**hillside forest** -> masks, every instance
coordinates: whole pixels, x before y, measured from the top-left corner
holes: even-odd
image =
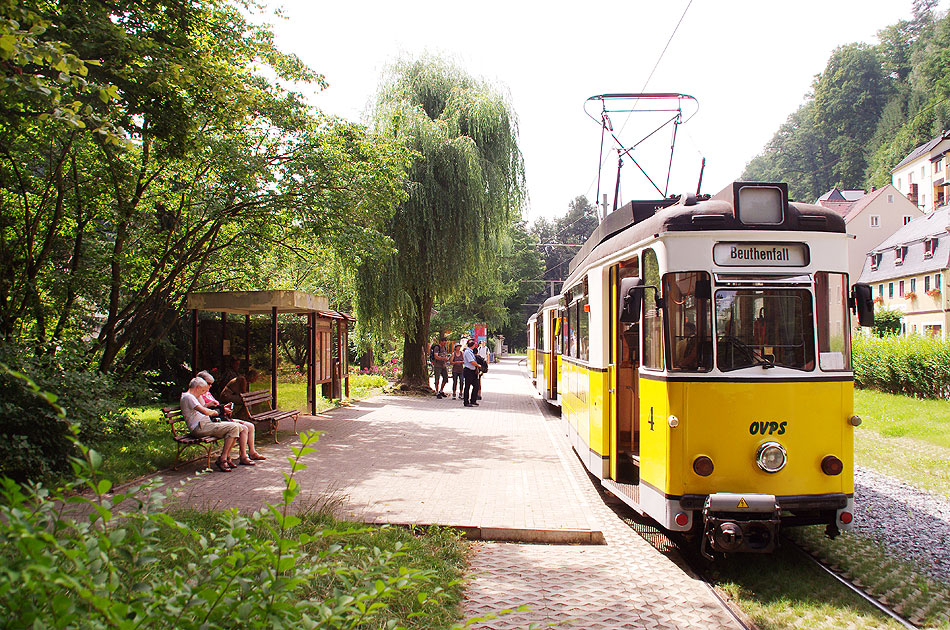
[[[911,17],[881,29],[877,45],[854,43],[838,47],[831,55],[824,70],[816,76],[801,106],[790,115],[761,153],[749,162],[741,178],[747,180],[788,182],[791,198],[810,203],[832,188],[868,190],[891,183],[890,170],[915,148],[950,128],[950,14],[937,12],[937,0],[914,0]]]

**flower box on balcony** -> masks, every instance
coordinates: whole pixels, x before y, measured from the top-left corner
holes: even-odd
[[[915,300],[917,297],[916,293],[912,291],[908,291],[902,296],[906,299],[910,301],[911,300]]]
[[[935,288],[927,291],[926,292],[927,295],[932,298],[936,298],[941,294],[941,290],[939,288]]]

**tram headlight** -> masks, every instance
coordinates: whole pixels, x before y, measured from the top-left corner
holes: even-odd
[[[787,461],[787,455],[783,446],[776,442],[764,442],[758,449],[756,455],[756,462],[760,469],[768,473],[776,473],[783,469]]]

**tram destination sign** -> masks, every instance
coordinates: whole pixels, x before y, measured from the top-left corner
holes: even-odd
[[[713,252],[714,263],[721,266],[766,267],[800,267],[807,266],[809,262],[809,250],[807,244],[803,243],[731,242],[719,242],[714,245]]]

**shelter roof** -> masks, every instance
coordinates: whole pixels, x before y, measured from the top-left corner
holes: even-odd
[[[269,291],[234,291],[189,293],[187,297],[187,308],[191,309],[251,315],[271,314],[275,306],[279,313],[296,313],[300,314],[328,312],[337,313],[329,310],[329,302],[327,297],[291,290],[271,290]]]

